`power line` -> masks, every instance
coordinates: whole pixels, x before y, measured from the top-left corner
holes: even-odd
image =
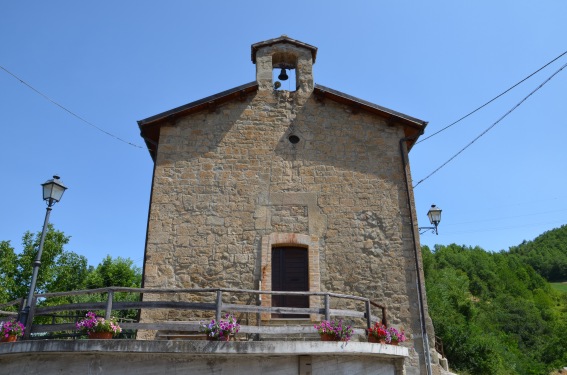
[[[567,63],[566,63],[549,77],[535,89],[531,92],[518,103],[502,116],[495,122],[463,148],[427,176],[418,182],[414,187],[414,188],[437,172],[454,159],[475,142],[489,131],[501,121],[516,109],[527,100],[527,99],[541,88],[566,67],[567,67]]]
[[[418,144],[440,133],[449,128],[468,117],[486,106],[502,96],[510,91],[545,68],[566,54],[567,54],[567,50],[537,70],[529,75],[506,90],[495,97],[474,110],[436,132],[416,142]]]
[[[135,144],[118,137],[99,127],[88,121],[65,107],[52,99],[45,94],[36,89],[32,86],[2,66],[0,64],[0,68],[13,77],[32,90],[52,103],[65,111],[76,118],[103,133],[113,138],[129,145],[138,148],[143,149],[145,148]]]

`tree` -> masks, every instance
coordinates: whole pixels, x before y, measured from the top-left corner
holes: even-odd
[[[38,276],[35,293],[55,292],[114,286],[135,287],[141,287],[141,269],[135,266],[132,260],[119,257],[113,260],[109,255],[96,267],[88,267],[86,257],[64,249],[65,245],[69,244],[70,237],[55,229],[51,223],[47,229]],[[27,231],[22,238],[23,251],[17,254],[9,241],[0,241],[0,303],[9,301],[27,296],[31,279],[33,263],[37,253],[42,232],[34,233]]]
[[[85,282],[86,288],[91,289],[115,286],[132,287],[140,287],[142,277],[140,268],[134,265],[133,261],[127,257],[127,259],[120,257],[113,259],[108,254],[95,269],[91,269]]]
[[[433,252],[424,246],[422,251],[429,310],[435,329],[436,335],[442,338],[446,354],[452,367],[459,371],[474,374],[548,374],[553,368],[557,368],[567,356],[566,346],[563,342],[567,325],[565,317],[565,300],[517,253],[489,253],[477,247],[460,246],[454,244],[446,246],[436,245]],[[556,243],[548,242],[549,248],[558,247]]]
[[[69,242],[69,237],[62,232],[57,230],[50,224],[47,229],[38,276],[36,288],[36,293],[52,292],[79,289],[83,286],[88,271],[86,258],[75,253],[64,250],[64,246]],[[0,242],[1,259],[0,264],[0,285],[2,289],[0,297],[3,302],[27,296],[31,279],[33,265],[39,246],[41,231],[34,234],[28,231],[23,236],[22,241],[23,249],[21,253],[16,254],[9,241]]]
[[[546,232],[536,238],[532,241],[524,241],[519,245],[510,248],[510,253],[517,255],[524,262],[529,264],[543,277],[549,281],[561,282],[562,281],[567,281],[567,224]]]
[[[9,241],[0,241],[0,302],[7,302],[15,299],[12,292],[16,287],[16,283],[15,279],[18,268],[17,257],[14,250]]]
[[[127,257],[127,259],[120,257],[113,259],[108,254],[96,268],[91,268],[86,280],[85,281],[85,287],[88,289],[94,289],[114,286],[131,287],[138,288],[141,286],[142,274],[140,268],[134,265],[133,261]],[[114,293],[114,301],[129,301],[131,302],[139,300],[139,294],[135,293]],[[121,318],[135,319],[137,315],[137,310],[121,310],[114,315]],[[97,296],[92,295],[88,298],[92,301],[97,299]]]

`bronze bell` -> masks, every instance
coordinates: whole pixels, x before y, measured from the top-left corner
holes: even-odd
[[[280,73],[278,77],[279,80],[284,81],[288,79],[289,78],[286,72],[286,71],[287,70],[282,68]]]

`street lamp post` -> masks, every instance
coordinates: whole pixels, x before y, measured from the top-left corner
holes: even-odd
[[[432,230],[437,236],[438,234],[437,228],[441,220],[441,214],[442,210],[434,205],[433,204],[427,214],[431,224],[435,226],[431,227],[419,227],[420,234],[422,234],[429,230]]]
[[[41,264],[41,259],[47,228],[48,226],[50,213],[54,204],[60,201],[63,194],[67,188],[63,184],[59,179],[59,176],[53,176],[53,179],[49,180],[42,184],[43,190],[43,199],[46,201],[47,205],[43,228],[38,251],[35,259],[33,265],[32,277],[29,292],[25,304],[25,306],[21,312],[20,319],[21,323],[27,326],[27,322],[29,314],[31,308],[31,304],[36,285],[39,268]]]

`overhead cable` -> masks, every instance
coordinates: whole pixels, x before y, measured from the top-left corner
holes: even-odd
[[[527,99],[541,88],[566,67],[567,67],[567,63],[562,66],[549,77],[535,89],[526,96],[517,104],[508,111],[495,122],[463,148],[450,158],[444,163],[424,178],[417,183],[414,188],[437,172],[450,162],[456,158],[460,154],[469,147],[481,137],[484,135],[511,113],[527,100]]]
[[[418,144],[440,133],[449,128],[468,117],[486,106],[502,96],[510,91],[545,68],[566,54],[567,54],[567,50],[537,70],[529,75],[506,90],[495,97],[474,110],[436,132],[416,142]]]
[[[143,147],[127,141],[114,135],[103,129],[86,120],[52,99],[29,84],[8,70],[1,65],[0,68],[29,88],[46,99],[53,104],[57,106],[76,118],[103,133],[113,138],[129,145],[137,148],[144,149]]]

